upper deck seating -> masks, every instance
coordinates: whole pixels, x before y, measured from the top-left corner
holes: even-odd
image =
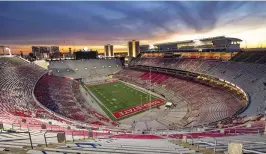
[[[54,61],[50,61],[49,64],[48,69],[51,70],[54,75],[59,76],[65,76],[76,79],[77,78],[81,78],[86,79],[87,82],[98,80],[103,77],[107,77],[108,75],[113,74],[120,70],[121,68],[121,64],[120,60],[114,59],[91,59],[89,60],[70,60]],[[104,78],[102,79],[105,80]]]
[[[38,66],[27,62],[15,57],[0,57],[0,72],[1,70],[0,79],[0,104],[2,116],[3,114],[14,113],[23,116],[31,116],[36,109],[40,109],[36,104],[32,96],[33,89],[35,85],[38,80],[46,71]]]

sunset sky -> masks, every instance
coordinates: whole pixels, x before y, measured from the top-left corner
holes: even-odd
[[[184,40],[218,36],[224,35],[230,37],[236,37],[244,40],[240,47],[256,47],[261,46],[266,47],[266,2],[242,2],[238,1],[224,2],[220,1],[212,2],[207,1],[201,2],[189,2],[185,1],[177,2],[165,2],[161,1],[151,2],[110,2],[30,2],[13,2],[0,2],[0,46],[3,45],[9,46],[13,52],[31,52],[31,45],[59,45],[61,51],[66,51],[69,46],[78,50],[86,46],[90,49],[96,49],[103,52],[103,45],[108,44],[113,44],[115,52],[127,51],[127,41],[134,39],[140,40],[140,44],[150,44],[163,42]]]

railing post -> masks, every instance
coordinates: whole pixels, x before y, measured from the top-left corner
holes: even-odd
[[[33,149],[33,145],[32,141],[31,134],[30,132],[6,132],[6,134],[12,134],[13,133],[18,134],[23,133],[24,134],[28,134],[29,136],[30,143],[31,147],[31,149]],[[16,140],[15,138],[14,140]]]
[[[199,143],[200,137],[198,137],[197,142],[197,149],[199,149]]]
[[[66,143],[66,134],[67,133],[63,132],[65,137],[65,145]]]
[[[217,141],[214,137],[215,141],[214,154],[216,153],[216,151]]]
[[[31,137],[31,133],[29,131],[29,137],[32,150],[33,148],[33,146]]]
[[[213,137],[205,137],[206,138],[213,138],[214,140],[215,145],[214,146],[214,154],[216,153],[217,140]],[[197,149],[198,148],[199,149],[199,141],[200,137],[204,137],[205,136],[199,136],[197,145],[198,145]]]
[[[73,143],[75,141],[73,135],[74,129],[72,132],[72,137]]]
[[[192,135],[188,135],[186,136],[190,136],[192,141],[191,144],[192,146],[193,144],[193,136]]]
[[[47,131],[46,133],[45,131],[44,136],[46,146],[47,148],[47,144],[46,135]]]

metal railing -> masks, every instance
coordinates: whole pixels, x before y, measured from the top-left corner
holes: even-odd
[[[191,145],[193,145],[193,136],[191,135],[184,135],[190,137],[191,137]]]
[[[14,126],[19,126],[19,127],[21,131],[21,123],[14,123],[16,122],[12,123],[11,127],[12,125],[12,129],[14,129]]]
[[[33,145],[32,141],[31,134],[30,132],[0,132],[0,134],[28,134],[29,139],[31,147],[31,149],[33,149]],[[1,140],[0,142],[7,142],[11,140],[9,139],[5,140]],[[12,141],[19,140],[25,140],[23,139],[12,139]]]
[[[264,130],[264,128],[262,127],[260,128],[230,128],[224,129],[226,130],[224,131],[229,130],[229,134],[263,134]]]
[[[199,142],[201,138],[209,138],[214,139],[214,150],[213,148],[214,154],[216,153],[217,139],[216,139],[213,137],[199,136],[197,140],[197,149],[199,149]]]
[[[66,136],[65,131],[47,131],[44,133],[44,137],[46,148],[48,146],[47,143],[47,138],[54,138],[58,136],[54,136],[46,137],[47,132],[48,133],[63,133],[65,136],[65,144],[66,142]]]
[[[72,131],[72,137],[73,143],[75,141],[74,136],[74,132],[79,132],[82,130],[74,131],[76,130]],[[86,139],[85,134],[85,130],[82,131],[83,132],[83,136],[84,140]]]
[[[249,150],[243,149],[244,152],[258,154],[266,154],[265,152],[261,152],[252,150]]]
[[[245,149],[248,147],[244,147],[246,146],[242,144],[245,143],[249,143],[253,145],[254,145],[254,143],[258,145],[260,145],[264,146],[266,144],[263,142],[257,142],[245,140],[235,139],[230,140],[228,141],[228,145],[231,143],[235,143],[233,142],[239,143],[243,145],[243,150],[242,148],[243,152],[258,154],[266,154],[265,152],[256,151],[255,149],[251,150],[252,149]]]

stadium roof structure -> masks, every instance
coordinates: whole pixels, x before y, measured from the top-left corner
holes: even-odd
[[[216,36],[218,37],[214,37],[199,39],[190,40],[180,41],[172,42],[160,43],[154,44],[154,46],[158,46],[169,45],[174,45],[181,44],[192,43],[196,41],[194,40],[204,41],[202,42],[206,41],[210,41],[221,40],[227,39],[225,40],[238,41],[242,41],[241,39],[230,37],[220,36]]]
[[[218,37],[204,38],[199,40],[202,41],[208,41],[221,40],[225,39],[233,41],[243,41],[240,39],[231,37],[219,36]]]
[[[153,45],[155,46],[168,45],[175,45],[183,43],[193,43],[193,40],[189,40],[187,41],[181,41],[173,42],[159,43]]]

